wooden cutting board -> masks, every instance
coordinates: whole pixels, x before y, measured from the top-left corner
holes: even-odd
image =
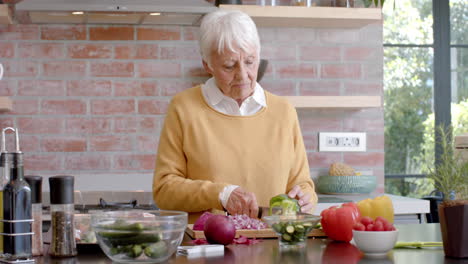
[[[276,238],[277,234],[270,228],[265,229],[254,230],[246,229],[240,229],[236,231],[236,238],[242,235],[243,236],[250,238]],[[193,230],[193,224],[189,224],[187,227],[186,232],[192,239],[205,238],[203,231],[195,230]],[[322,229],[312,229],[310,233],[309,232],[308,237],[326,237],[326,236]]]

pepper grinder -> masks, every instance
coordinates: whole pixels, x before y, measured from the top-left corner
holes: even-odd
[[[2,130],[2,141],[3,145],[1,159],[5,175],[10,178],[3,191],[3,218],[4,230],[2,234],[4,239],[4,255],[10,260],[30,258],[32,255],[32,231],[31,227],[32,221],[31,190],[24,178],[23,165],[23,154],[20,150],[19,143],[18,129],[8,127]],[[9,130],[15,131],[16,146],[16,150],[12,152],[5,151],[5,132]]]
[[[51,245],[49,252],[50,255],[56,257],[67,257],[76,256],[77,252],[75,239],[74,216],[74,176],[55,176],[49,178],[50,192],[50,202],[52,238]]]

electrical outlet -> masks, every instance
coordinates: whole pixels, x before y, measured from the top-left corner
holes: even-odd
[[[362,151],[366,151],[366,133],[346,132],[320,132],[319,135],[319,151],[322,152],[328,151],[332,152],[337,151],[335,152],[348,151],[355,151],[357,152]]]

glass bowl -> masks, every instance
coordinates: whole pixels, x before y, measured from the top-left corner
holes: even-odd
[[[317,224],[320,221],[321,217],[319,216],[307,214],[301,214],[299,215],[278,215],[264,216],[262,219],[275,231],[278,236],[279,246],[285,248],[290,248],[305,247],[307,237],[309,233]]]
[[[385,256],[389,251],[393,249],[397,241],[398,235],[398,230],[390,231],[359,231],[353,230],[353,239],[357,247],[366,255],[372,257],[378,257]]]
[[[158,263],[167,260],[176,250],[182,241],[185,229],[186,229],[188,216],[186,212],[157,210],[152,211],[144,210],[131,210],[127,211],[119,211],[97,212],[91,214],[91,224],[96,236],[99,245],[105,254],[113,261],[123,263]]]

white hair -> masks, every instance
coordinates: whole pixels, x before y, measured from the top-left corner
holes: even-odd
[[[237,53],[236,47],[245,52],[247,52],[254,47],[257,51],[257,57],[259,60],[260,48],[260,42],[256,26],[252,19],[246,14],[240,11],[235,10],[231,11],[225,10],[217,10],[206,15],[201,22],[199,42],[201,55],[204,61],[210,65],[210,56],[212,51],[217,51],[218,55],[222,53],[225,48],[232,52]]]

